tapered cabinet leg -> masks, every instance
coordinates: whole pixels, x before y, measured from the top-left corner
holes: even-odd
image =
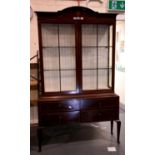
[[[111,122],[111,135],[113,135],[113,119]]]
[[[121,121],[119,120],[115,122],[117,122],[117,143],[120,143],[120,133],[121,125]]]
[[[41,152],[42,150],[42,128],[39,127],[37,130],[38,144],[38,151]]]

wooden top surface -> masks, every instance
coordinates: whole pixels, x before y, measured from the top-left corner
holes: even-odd
[[[38,101],[59,101],[69,99],[99,99],[113,97],[119,97],[119,96],[113,93],[103,93],[101,94],[82,94],[68,95],[67,96],[65,95],[46,96],[40,96]]]

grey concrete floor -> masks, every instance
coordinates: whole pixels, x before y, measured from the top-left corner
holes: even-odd
[[[38,152],[36,133],[36,128],[31,128],[30,135],[31,135],[30,140],[30,154],[33,155],[125,155],[125,112],[122,110],[120,110],[120,119],[122,123],[121,127],[120,140],[120,144],[117,144],[116,135],[116,123],[114,123],[114,135],[110,135],[110,122],[89,123],[79,124],[73,124],[61,126],[57,126],[49,128],[43,129],[44,137],[42,149],[42,152]],[[108,147],[115,147],[116,151],[112,152],[108,152]]]

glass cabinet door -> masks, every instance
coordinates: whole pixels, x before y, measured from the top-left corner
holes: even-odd
[[[99,24],[83,24],[82,27],[82,89],[85,90],[97,90],[108,89],[112,87],[112,26]]]
[[[44,91],[47,92],[52,92],[71,91],[76,90],[76,76],[75,55],[75,32],[74,25],[70,24],[42,24],[41,28],[42,36],[42,44],[43,62],[43,66],[44,86]]]
[[[75,24],[42,24],[41,27],[42,46],[43,64],[43,68],[44,92],[55,92],[76,91],[76,87],[80,84],[75,82],[80,79],[76,79],[77,75],[76,75],[78,67],[75,65],[80,63],[82,66],[82,70],[80,71],[82,75],[82,86],[80,83],[81,90],[99,90],[110,89],[112,86],[112,54],[113,44],[112,42],[113,38],[112,34],[113,28],[111,25],[95,24],[81,24],[82,33],[81,31],[82,40],[81,45],[81,54],[82,58],[78,59],[83,61],[76,62],[77,58],[76,57],[76,52],[80,52],[80,51],[76,51],[76,47],[79,46],[75,41]]]

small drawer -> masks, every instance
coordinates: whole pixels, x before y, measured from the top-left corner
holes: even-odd
[[[80,112],[79,111],[76,111],[72,112],[66,112],[62,113],[61,118],[61,123],[65,123],[76,122],[80,122]]]
[[[39,111],[40,113],[45,112],[45,113],[48,112],[46,113],[54,111],[59,109],[59,103],[57,102],[39,102],[38,105]]]
[[[75,111],[80,109],[80,105],[78,100],[76,100],[72,99],[74,100],[69,100],[57,102],[51,101],[53,102],[45,102],[39,103],[39,111],[43,112],[48,113],[55,111]]]
[[[119,118],[119,113],[118,109],[109,110],[105,109],[107,110],[99,110],[85,111],[81,112],[81,121],[84,122],[96,122],[103,121],[118,120]]]
[[[98,100],[99,106],[101,108],[119,108],[119,97],[115,97],[111,98],[103,98],[102,100]]]
[[[65,123],[76,122],[80,122],[80,113],[79,111],[75,111],[73,112],[66,112],[54,113],[40,114],[39,119],[39,125],[44,126],[56,125]]]
[[[97,110],[93,111],[95,110],[91,111],[82,111],[81,114],[81,121],[84,122],[95,122],[99,120],[99,115]]]
[[[40,114],[39,119],[39,124],[40,126],[44,126],[57,125],[61,123],[61,116],[58,112],[57,114]]]
[[[74,100],[63,101],[59,103],[59,109],[63,110],[64,111],[73,111],[80,110],[80,105],[78,100],[76,100],[72,99]]]
[[[105,121],[114,120],[118,120],[119,118],[119,109],[115,108],[117,109],[113,109],[109,110],[111,109],[100,110],[99,113],[99,121]]]
[[[94,109],[98,109],[99,107],[99,102],[96,100],[88,100],[84,99],[86,100],[81,100],[81,110],[87,110],[85,109],[89,110]]]

